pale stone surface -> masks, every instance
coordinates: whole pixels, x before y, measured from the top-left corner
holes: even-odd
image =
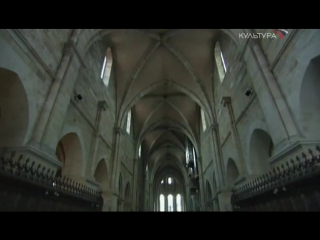
[[[320,144],[319,83],[320,31],[315,29],[290,29],[284,39],[242,39],[238,37],[240,32],[268,33],[273,31],[264,29],[209,30],[183,30],[155,29],[151,30],[65,29],[2,29],[0,33],[0,103],[1,110],[0,127],[0,152],[8,154],[12,150],[53,169],[62,167],[67,175],[94,188],[102,188],[104,202],[103,211],[160,210],[159,193],[181,194],[184,200],[184,210],[231,211],[230,190],[234,185],[240,186],[269,170]],[[186,168],[185,142],[188,137],[196,151],[200,193],[190,196],[192,184],[188,177],[189,172]],[[103,61],[108,47],[112,50],[112,64],[109,85],[105,86],[100,76]],[[217,66],[224,67],[214,56],[214,47],[218,40],[227,68],[223,81],[219,77]],[[161,189],[158,182],[170,174],[180,181],[176,188]],[[127,115],[130,108],[132,112],[130,133],[126,133]],[[204,110],[206,127],[204,132],[200,115],[200,108]],[[99,101],[106,101],[106,108],[99,113],[98,106]],[[226,97],[232,101],[226,107],[221,100]],[[246,96],[247,90],[252,90],[252,95]],[[137,152],[142,145],[141,155]]]

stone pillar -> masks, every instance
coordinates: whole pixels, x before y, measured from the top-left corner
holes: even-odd
[[[163,211],[167,212],[168,210],[168,195],[164,195],[165,199],[165,210]]]
[[[153,211],[154,206],[154,202],[153,198],[154,200],[153,189],[153,184],[151,183],[149,183],[149,205],[148,207],[149,211]]]
[[[197,162],[199,169],[198,168],[199,178],[199,189],[200,187],[199,192],[200,190],[199,198],[200,198],[199,200],[200,210],[205,210],[205,201],[204,192],[205,192],[203,177],[203,171],[202,162],[200,157],[198,157],[198,161]]]
[[[102,192],[103,204],[102,212],[103,211],[117,211],[118,209],[119,202],[118,200],[118,196],[115,196],[113,192],[107,190]]]
[[[115,198],[119,198],[119,194],[118,183],[120,174],[121,160],[120,158],[119,160],[119,150],[121,138],[121,134],[122,132],[121,128],[115,126],[113,136],[113,141],[111,154],[112,164],[112,168],[111,175],[110,180],[111,178],[110,185],[110,190],[113,191],[113,197]],[[114,210],[116,207],[116,206],[112,206],[115,207]]]
[[[190,209],[190,196],[191,198],[190,193],[190,187],[189,183],[186,183],[186,189],[185,194],[186,192],[185,196],[186,194],[185,198],[186,210],[189,211]]]
[[[233,193],[231,190],[232,189],[228,189],[224,188],[225,189],[221,189],[217,194],[217,196],[219,203],[220,211],[232,211],[231,197]]]
[[[223,158],[220,146],[220,139],[218,125],[216,124],[210,126],[210,129],[212,133],[212,142],[213,146],[212,146],[214,153],[214,160],[213,160],[216,165],[218,185],[220,187],[225,186],[225,175],[226,177],[224,165]]]
[[[98,104],[98,108],[95,122],[94,131],[91,143],[89,156],[89,160],[87,164],[86,171],[87,171],[86,175],[89,177],[93,177],[95,164],[97,160],[96,158],[97,154],[98,146],[100,135],[100,131],[102,115],[102,111],[106,111],[107,106],[106,101],[99,101]]]
[[[286,144],[286,140],[299,137],[299,134],[295,123],[286,101],[273,74],[269,68],[269,64],[258,42],[254,39],[250,39],[250,46],[249,50],[252,54],[245,54],[246,62],[251,65],[255,64],[257,66],[248,67],[249,72],[261,107],[268,125],[275,147],[275,151],[277,151],[277,147],[281,146],[282,144]],[[247,30],[248,32],[252,32],[251,30]]]
[[[137,169],[138,171],[137,167],[138,163],[137,165],[137,159],[133,159],[133,167],[132,182],[133,186],[132,189],[132,193],[131,200],[132,198],[131,206],[132,204],[132,209],[134,209],[133,205],[134,206],[136,206],[136,204],[137,200],[135,196],[137,196],[136,192],[137,190],[137,178],[136,180],[137,174]]]
[[[74,86],[78,76],[81,63],[84,64],[77,53],[78,58],[74,58],[75,48],[75,43],[80,33],[80,29],[77,29],[72,32],[70,40],[66,44],[64,51],[63,56],[57,71],[56,76],[50,88],[49,92],[42,108],[36,124],[29,144],[39,148],[45,148],[46,151],[55,154],[55,148],[60,136],[59,135],[64,123],[64,118],[68,108],[73,92]]]
[[[213,200],[213,211],[219,211],[219,210],[217,202],[218,200],[216,196]]]
[[[237,151],[237,153],[239,160],[240,163],[245,164],[245,162],[243,152],[241,147],[240,140],[237,129],[236,125],[235,120],[234,114],[230,97],[223,97],[222,99],[222,103],[223,107],[227,107],[228,114],[230,123],[230,129],[233,141]],[[240,174],[243,174],[245,170],[246,172],[246,167],[241,166],[240,170]]]
[[[173,211],[176,212],[177,210],[176,197],[176,193],[174,193],[173,196]]]

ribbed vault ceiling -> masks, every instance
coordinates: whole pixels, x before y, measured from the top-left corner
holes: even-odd
[[[218,30],[211,29],[185,30],[151,29],[147,30],[127,31],[122,30],[112,31],[104,37],[111,49],[114,57],[113,62],[117,84],[117,107],[121,120],[124,124],[128,109],[132,108],[133,130],[136,139],[139,139],[142,144],[142,158],[152,165],[157,161],[172,159],[184,160],[184,143],[187,135],[194,142],[199,141],[200,112],[198,103],[201,102],[207,111],[211,111],[208,104],[213,102],[212,80],[214,56],[213,49]]]

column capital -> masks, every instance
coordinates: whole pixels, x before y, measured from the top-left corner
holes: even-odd
[[[229,104],[231,104],[231,97],[227,96],[223,96],[221,99],[220,104],[224,107]]]
[[[107,107],[107,104],[105,100],[101,101],[99,101],[98,104],[98,109],[101,110],[106,111]]]

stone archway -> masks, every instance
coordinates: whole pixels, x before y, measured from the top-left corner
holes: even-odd
[[[263,174],[269,171],[270,166],[269,163],[269,159],[272,155],[273,149],[273,142],[269,134],[265,131],[261,129],[255,129],[252,133],[250,141],[249,154],[249,160],[247,168],[249,173],[254,175],[258,175]]]
[[[77,134],[75,133],[69,133],[64,136],[60,140],[57,145],[56,151],[56,155],[58,159],[62,164],[61,172],[56,174],[61,175],[59,174],[66,176],[71,177],[74,179],[81,178],[82,176],[83,165],[82,146],[79,138]]]
[[[302,82],[300,94],[300,121],[303,132],[305,136],[309,139],[320,140],[320,130],[319,126],[320,118],[320,62],[320,56],[312,59],[309,64],[306,71]]]
[[[239,176],[239,171],[237,166],[235,162],[232,158],[229,158],[227,164],[227,184],[231,186],[233,185],[235,181]]]
[[[101,159],[97,165],[94,175],[94,179],[99,183],[102,190],[106,190],[108,188],[109,180],[108,173],[108,169],[106,164],[105,159]]]
[[[22,83],[17,74],[13,72],[6,69],[0,68],[0,137],[0,147],[16,147],[23,146],[28,128],[29,118],[29,109],[27,97],[24,87]]]

